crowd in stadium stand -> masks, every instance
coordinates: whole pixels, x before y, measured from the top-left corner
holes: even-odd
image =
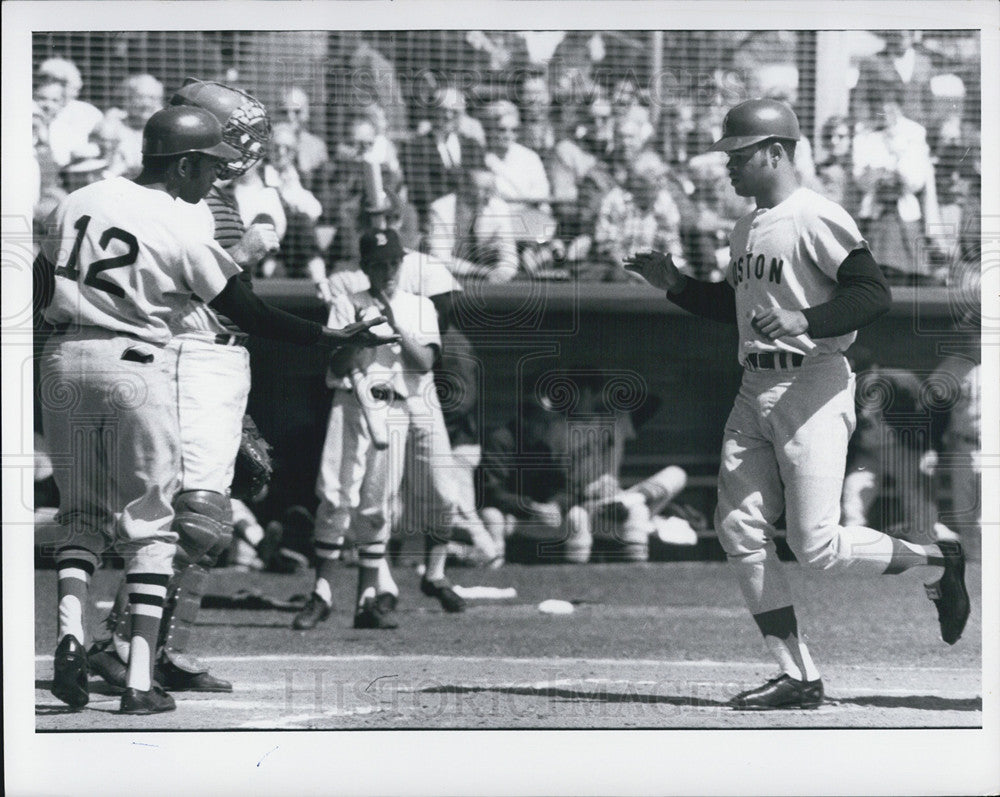
[[[226,186],[246,223],[272,223],[281,241],[281,251],[259,263],[255,276],[312,279],[320,290],[337,264],[357,264],[360,232],[383,218],[398,231],[404,247],[437,256],[460,279],[474,276],[496,283],[533,279],[632,280],[621,261],[632,252],[652,248],[670,252],[681,268],[698,279],[722,280],[728,260],[728,234],[751,204],[731,190],[724,153],[708,152],[733,97],[768,95],[796,104],[796,52],[780,31],[747,34],[727,70],[712,72],[702,94],[679,94],[665,104],[627,70],[601,78],[594,66],[613,42],[594,32],[568,32],[543,62],[529,57],[527,38],[512,32],[423,32],[422,47],[404,50],[410,61],[381,52],[377,42],[358,32],[339,32],[340,60],[332,58],[325,77],[329,96],[310,96],[304,85],[282,84],[270,109],[274,129],[265,161]],[[958,284],[961,264],[975,261],[980,219],[979,129],[964,97],[975,90],[921,47],[911,31],[883,31],[884,48],[860,62],[844,113],[820,121],[816,142],[804,136],[794,155],[801,183],[830,197],[856,218],[889,280],[897,284]],[[52,51],[38,62],[34,83],[34,217],[39,226],[65,194],[105,176],[139,174],[143,126],[178,83],[177,74],[124,74],[114,103],[102,109],[87,101],[78,65]],[[484,522],[507,541],[516,560],[518,528],[562,524],[554,496],[573,489],[539,482],[549,492],[509,501],[523,479],[502,461],[508,437],[522,433],[544,455],[567,448],[568,441],[551,441],[560,415],[530,404],[522,416],[453,444],[483,442]],[[639,485],[655,496],[613,505],[623,523],[642,528],[683,483],[669,467]],[[616,443],[592,484],[617,486],[623,445],[644,418],[615,416]],[[313,522],[307,509],[294,504],[276,523],[290,536],[308,536]],[[220,64],[209,74],[195,75],[257,92]],[[600,502],[580,484],[574,508]],[[262,567],[250,549],[233,554],[235,562]],[[371,198],[373,169],[384,193],[377,203]],[[536,507],[523,518],[507,508]],[[41,495],[39,506],[51,506],[52,496]],[[687,517],[687,530],[705,519]],[[445,356],[458,344],[448,338]]]
[[[453,261],[456,275],[481,274],[491,281],[568,277],[604,281],[633,280],[620,266],[624,253],[651,247],[670,251],[687,272],[702,279],[722,280],[731,224],[749,208],[729,187],[724,155],[705,151],[718,135],[728,90],[766,94],[796,103],[784,73],[796,72],[794,47],[779,31],[750,34],[729,71],[715,75],[698,103],[682,96],[657,105],[648,87],[626,77],[615,82],[596,80],[594,66],[602,45],[600,34],[565,34],[544,63],[529,57],[530,37],[518,33],[469,31],[425,50],[423,63],[394,63],[365,33],[341,33],[341,70],[368,91],[311,98],[302,86],[287,86],[272,114],[276,129],[267,161],[231,187],[246,221],[271,219],[283,240],[282,253],[261,266],[258,276],[306,277],[354,256],[358,228],[368,222],[362,164],[379,163],[391,220],[406,245]],[[843,204],[860,222],[878,260],[894,283],[946,283],[959,231],[974,225],[979,194],[978,131],[967,119],[962,79],[935,63],[911,31],[883,31],[884,49],[860,61],[846,114],[826,119],[815,147],[805,136],[795,157],[802,182]],[[79,99],[83,84],[78,66],[63,57],[44,59],[36,71],[34,121],[37,172],[36,218],[41,220],[64,193],[106,175],[138,173],[143,123],[164,101],[164,84],[152,74],[131,74],[122,82],[118,107],[99,109]],[[401,95],[399,73],[420,66],[437,71],[423,102]],[[310,124],[337,102],[339,140],[322,140]],[[439,78],[450,74],[463,78],[451,86]]]

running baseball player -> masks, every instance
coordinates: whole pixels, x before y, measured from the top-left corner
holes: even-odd
[[[233,535],[229,495],[250,385],[249,353],[243,344],[247,337],[230,320],[202,302],[194,302],[189,313],[172,323],[173,337],[168,345],[175,351],[181,450],[180,490],[175,500],[175,529],[179,536],[174,575],[168,587],[156,664],[156,680],[168,691],[232,692],[232,683],[214,676],[188,652],[189,638],[200,607],[210,567]],[[270,136],[270,121],[263,106],[250,95],[217,83],[207,83],[189,78],[171,99],[170,106],[193,105],[212,112],[223,126],[223,140],[239,151],[238,159],[219,165],[218,176],[205,201],[194,206],[190,231],[201,230],[203,235],[218,242],[243,269],[240,274],[250,288],[250,271],[267,253],[278,249],[278,237],[272,225],[256,224],[245,230],[239,213],[224,193],[224,183],[252,168],[261,159]],[[90,668],[112,686],[124,687],[124,661],[127,657],[128,593],[124,583],[105,623],[113,636],[95,643],[88,652]]]
[[[854,376],[843,354],[860,329],[890,308],[890,292],[854,221],[840,206],[799,185],[794,166],[795,144],[801,135],[796,115],[784,102],[756,99],[734,106],[724,118],[722,138],[711,149],[728,153],[728,171],[737,195],[755,198],[757,208],[737,222],[730,239],[730,259],[725,283],[705,283],[682,276],[668,255],[656,251],[632,255],[623,265],[665,291],[669,300],[695,314],[737,325],[740,340],[739,361],[744,370],[742,383],[724,431],[715,526],[749,608],[781,673],[761,686],[734,696],[730,705],[743,710],[814,708],[824,701],[823,682],[799,630],[790,592],[774,548],[775,523],[784,510],[788,544],[802,565],[819,569],[851,569],[875,575],[912,571],[922,577],[937,608],[941,637],[950,645],[960,638],[971,610],[964,581],[965,555],[957,542],[918,545],[860,526],[838,526],[848,440],[855,426]]]
[[[71,458],[71,467],[55,474],[60,493],[59,523],[66,532],[56,553],[59,611],[52,694],[79,709],[89,701],[83,615],[90,579],[107,544],[113,541],[125,558],[131,617],[127,676],[120,711],[127,714],[152,714],[175,709],[174,701],[153,679],[154,655],[178,537],[173,528],[180,462],[175,350],[169,347],[174,322],[191,312],[193,296],[212,305],[246,330],[289,341],[335,347],[348,342],[377,345],[384,342],[367,331],[378,319],[337,331],[270,309],[252,297],[238,276],[241,268],[212,240],[179,237],[191,219],[181,202],[194,205],[205,196],[215,179],[219,163],[237,159],[241,153],[223,142],[221,125],[211,113],[198,108],[175,107],[159,111],[149,119],[143,133],[143,171],[134,181],[114,177],[73,192],[54,213],[36,263],[42,316],[56,330],[45,346],[41,366],[42,423],[52,451]]]
[[[311,629],[331,614],[332,583],[345,537],[351,528],[358,548],[359,573],[354,628],[387,629],[397,625],[391,615],[399,592],[384,560],[391,527],[390,505],[403,480],[402,458],[413,427],[436,421],[422,414],[425,394],[434,389],[432,368],[441,346],[434,306],[429,299],[398,289],[398,275],[404,251],[394,229],[367,231],[360,239],[360,263],[370,282],[369,290],[334,297],[330,310],[331,322],[381,311],[401,340],[399,344],[368,354],[346,347],[332,357],[327,382],[335,390],[316,489],[321,500],[315,525],[316,583],[306,605],[292,623],[297,630]],[[441,518],[443,509],[435,503],[427,469],[434,464],[433,451],[427,459],[413,463],[422,466],[418,479],[423,488],[417,491],[430,504],[420,508],[422,518]],[[448,440],[439,415],[440,428],[431,432],[432,439]],[[384,437],[388,446],[379,448],[376,437]],[[352,379],[348,375],[353,369],[358,375]],[[368,402],[367,413],[361,402]]]

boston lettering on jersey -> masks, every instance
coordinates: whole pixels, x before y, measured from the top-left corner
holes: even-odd
[[[735,284],[738,285],[751,277],[758,280],[766,279],[770,282],[781,285],[782,272],[784,264],[782,259],[773,257],[769,259],[763,254],[748,253],[732,262],[732,270]]]

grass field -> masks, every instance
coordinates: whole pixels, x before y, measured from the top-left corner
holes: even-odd
[[[516,588],[517,598],[473,601],[465,614],[448,615],[418,591],[418,574],[411,568],[400,568],[399,630],[358,632],[350,627],[356,573],[346,567],[335,588],[335,613],[310,633],[291,630],[291,611],[205,608],[196,631],[196,648],[215,673],[235,682],[233,694],[176,694],[177,711],[151,717],[117,716],[119,699],[93,677],[91,704],[73,713],[48,692],[55,631],[55,572],[36,570],[36,728],[40,731],[122,730],[329,729],[681,728],[686,729],[979,727],[982,723],[980,566],[971,563],[967,577],[975,605],[964,638],[952,648],[939,641],[935,611],[917,579],[906,575],[876,579],[804,572],[795,564],[785,565],[830,701],[818,710],[756,714],[731,711],[724,703],[730,696],[771,676],[775,670],[728,571],[719,563],[687,562],[638,565],[508,566],[496,571],[454,569],[451,576],[457,584]],[[310,575],[283,576],[216,570],[209,587],[215,606],[246,588],[282,600],[310,590]],[[94,579],[92,602],[109,602],[121,571],[101,570]],[[551,597],[571,602],[575,611],[567,615],[540,614],[537,604]],[[104,609],[91,609],[91,620],[104,615]]]

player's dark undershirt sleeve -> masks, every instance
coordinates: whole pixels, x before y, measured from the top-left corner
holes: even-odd
[[[711,283],[692,279],[685,276],[678,292],[667,292],[667,298],[676,305],[694,314],[714,320],[735,325],[737,320],[734,289],[726,282]]]
[[[294,344],[308,345],[318,343],[323,327],[315,322],[306,320],[269,305],[256,296],[239,276],[236,275],[229,279],[224,290],[209,303],[211,307],[229,318],[241,329],[248,334]]]
[[[802,311],[809,325],[808,330],[811,337],[816,338],[834,337],[852,332],[871,323],[891,308],[891,291],[879,267],[869,251],[863,247],[852,251],[840,266],[837,273],[838,291],[832,300]]]

